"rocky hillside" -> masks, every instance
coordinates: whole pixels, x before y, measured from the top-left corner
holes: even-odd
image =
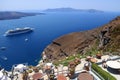
[[[120,17],[119,17],[115,18],[115,19],[111,21],[107,24],[95,29],[83,32],[76,32],[72,33],[62,36],[55,40],[49,45],[46,47],[44,51],[47,56],[47,59],[50,60],[56,60],[67,57],[68,56],[75,54],[87,54],[87,51],[93,48],[94,48],[99,51],[100,50],[102,50],[104,52],[120,52]]]

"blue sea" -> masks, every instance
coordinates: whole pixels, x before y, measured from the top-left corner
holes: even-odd
[[[114,12],[95,13],[73,12],[69,13],[65,12],[64,13],[60,13],[56,12],[58,13],[45,13],[45,15],[41,15],[26,17],[20,18],[22,19],[4,20],[0,20],[0,47],[6,47],[6,49],[4,50],[0,50],[0,65],[6,69],[6,70],[10,70],[13,64],[26,63],[27,63],[30,65],[37,65],[37,64],[41,57],[41,54],[45,47],[50,44],[53,40],[65,34],[68,34],[72,32],[75,32],[89,30],[99,27],[107,23],[111,20],[115,18],[116,16],[120,15],[120,13]],[[32,33],[28,33],[14,36],[8,37],[3,36],[6,31],[10,29],[14,29],[18,27],[18,28],[29,27],[34,28],[34,30]],[[27,37],[28,41],[26,42],[25,40]],[[4,59],[7,58],[7,60]]]

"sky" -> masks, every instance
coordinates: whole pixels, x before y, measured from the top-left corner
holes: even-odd
[[[62,8],[60,7],[64,8],[69,7],[79,9],[94,9],[106,11],[120,11],[120,0],[0,0],[0,11],[12,11],[27,10],[42,10],[50,8]]]

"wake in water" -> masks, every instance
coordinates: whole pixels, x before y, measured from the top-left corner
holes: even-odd
[[[9,59],[5,56],[0,56],[0,57],[2,60],[6,60]]]

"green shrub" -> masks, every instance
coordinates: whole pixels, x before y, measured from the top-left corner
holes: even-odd
[[[76,57],[77,58],[81,58],[80,54],[75,54],[77,55],[72,55],[67,58],[65,58],[59,61],[54,61],[54,65],[59,66],[57,65],[61,64],[65,66],[68,66],[69,62],[74,61]]]
[[[100,67],[96,64],[94,63],[92,63],[92,69],[94,70],[102,77],[106,80],[118,80],[116,78],[111,75],[109,75],[111,74],[105,71]]]

